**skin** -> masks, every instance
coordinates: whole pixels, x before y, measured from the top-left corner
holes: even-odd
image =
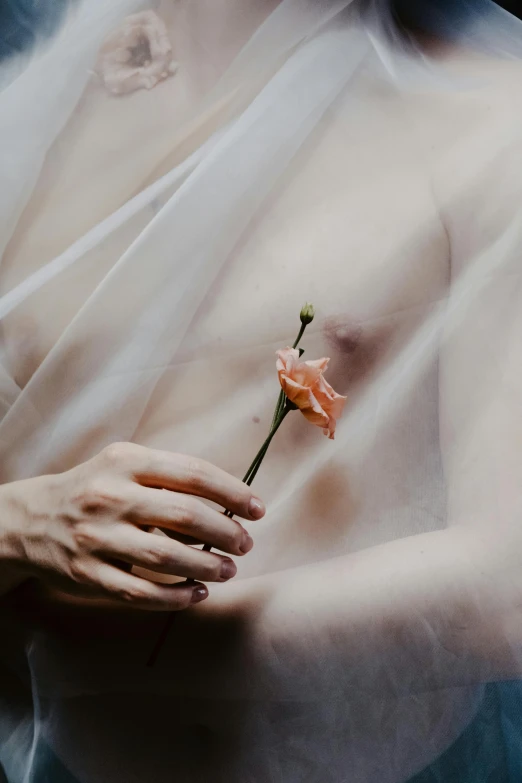
[[[2,530],[0,541],[1,559],[9,581],[35,578],[71,593],[130,604],[137,609],[163,611],[183,609],[206,598],[209,590],[199,582],[191,584],[162,585],[124,571],[117,565],[118,561],[153,572],[207,582],[224,582],[236,575],[237,568],[230,558],[196,549],[191,545],[203,543],[241,557],[252,549],[253,541],[242,525],[204,504],[199,498],[210,500],[244,518],[259,519],[264,515],[264,506],[240,481],[208,463],[181,455],[155,451],[132,444],[113,444],[93,459],[62,474],[6,484],[1,488]],[[153,535],[148,527],[166,531],[174,540]]]
[[[139,715],[157,709],[157,746],[150,750],[149,764],[165,748],[179,760],[179,780],[245,780],[252,772],[246,759],[230,758],[252,720],[261,756],[263,719],[275,721],[272,702],[298,702],[311,692],[327,703],[338,700],[353,721],[361,713],[367,738],[376,737],[375,755],[386,763],[385,738],[372,704],[395,704],[408,695],[410,732],[419,715],[419,742],[432,735],[445,688],[519,675],[522,543],[518,516],[520,477],[518,403],[522,391],[517,350],[522,338],[517,270],[508,267],[495,288],[488,288],[432,356],[440,367],[414,408],[377,431],[376,443],[351,443],[308,479],[285,505],[285,486],[301,474],[289,454],[320,453],[320,434],[296,417],[281,434],[259,478],[259,494],[272,500],[269,518],[253,530],[257,546],[238,564],[240,579],[212,587],[210,599],[180,616],[157,669],[158,689],[169,694],[165,705],[150,704],[140,690],[137,662],[144,659],[164,619],[120,606],[75,600],[55,590],[54,579],[32,582],[16,597],[49,637],[63,642],[73,673],[87,676],[91,646],[101,643],[103,665],[93,681],[101,707],[114,705],[113,692],[129,692]],[[271,411],[259,409],[245,377],[255,376],[263,356],[295,334],[295,316],[304,300],[320,301],[322,312],[307,336],[307,353],[332,356],[331,382],[356,412],[423,323],[430,303],[442,299],[487,241],[505,231],[513,218],[513,191],[497,173],[511,170],[504,159],[482,168],[491,144],[486,118],[507,105],[513,74],[504,93],[498,90],[460,98],[459,107],[431,95],[406,104],[366,91],[368,110],[334,117],[301,170],[230,258],[227,269],[201,308],[173,368],[167,370],[135,435],[146,454],[194,450],[239,476],[265,434],[251,418],[238,420],[238,387],[251,395],[245,408],[266,418]],[[95,87],[76,128],[58,173],[51,157],[38,191],[3,261],[1,283],[5,291],[65,246],[119,201],[118,186],[129,157],[111,160],[115,173],[98,199],[79,187],[83,168],[99,156],[91,141],[114,130],[123,149],[136,150],[139,140],[158,127],[159,148],[146,144],[135,166],[149,172],[161,157],[162,130],[188,98],[182,81],[173,80],[135,98],[136,123],[117,122],[116,106]],[[397,487],[408,499],[411,443],[422,443],[424,425],[436,413],[448,500],[439,529],[423,518],[403,522],[400,539],[391,542],[386,523],[387,499]],[[39,366],[86,296],[82,290],[52,300],[54,321],[44,318],[50,303],[35,296],[30,309],[21,308],[3,324],[13,375],[22,386]],[[106,453],[47,481],[61,489],[60,510],[79,494],[69,471],[123,487],[95,519],[68,512],[103,538],[118,524],[122,535],[112,539],[111,555],[123,554],[121,539],[129,526],[128,492],[145,491],[130,467],[107,468]],[[82,738],[97,719],[96,708],[80,697],[68,704],[62,720]],[[122,699],[113,707],[125,731],[125,758],[139,766],[139,730]],[[444,162],[432,182],[420,177],[416,150],[430,149],[431,135]],[[220,739],[221,757],[198,753],[199,726]],[[77,201],[72,219],[45,234],[67,200],[72,187]],[[201,421],[229,421],[226,444],[205,434]],[[468,118],[485,123],[484,148],[470,149]],[[210,498],[207,490],[192,491],[176,475],[166,490]],[[16,501],[37,491],[39,478],[15,490]],[[97,738],[102,758],[114,750],[114,736]],[[473,225],[471,247],[459,247],[458,238],[465,226]],[[446,157],[444,133],[462,139]],[[216,356],[221,384],[210,400],[204,390],[216,385]],[[55,523],[50,500],[47,529],[70,530]],[[365,189],[367,170],[374,172],[373,186]],[[419,125],[402,123],[405,109]],[[132,639],[132,661],[127,660],[126,640]],[[92,557],[92,542],[85,552],[85,563]],[[22,332],[27,350],[17,350]],[[269,378],[271,355],[262,371]],[[191,536],[199,521],[191,517]]]

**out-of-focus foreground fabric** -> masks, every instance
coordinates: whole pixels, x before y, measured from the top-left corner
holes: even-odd
[[[270,783],[516,783],[522,721],[517,684],[497,684],[522,675],[522,459],[522,178],[521,25],[488,2],[460,3],[459,41],[434,50],[399,32],[385,0],[243,0],[251,15],[231,13],[232,0],[214,0],[223,13],[196,40],[179,37],[172,11],[202,7],[193,1],[84,0],[57,37],[6,76],[0,103],[0,480],[6,482],[69,470],[117,440],[196,455],[240,476],[259,447],[261,425],[269,424],[278,390],[274,352],[293,342],[301,304],[313,300],[318,314],[306,334],[306,356],[331,356],[330,379],[349,402],[333,442],[296,416],[279,435],[255,485],[270,507],[233,584],[216,586],[202,609],[180,615],[155,669],[145,667],[160,621],[128,614],[103,622],[97,606],[77,606],[34,585],[34,592],[0,610],[0,760],[11,783]],[[149,25],[166,29],[178,70],[142,42]],[[229,45],[206,69],[199,69],[217,29]],[[113,59],[98,56],[109,36]]]

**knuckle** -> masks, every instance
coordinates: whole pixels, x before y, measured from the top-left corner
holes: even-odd
[[[88,569],[85,564],[79,559],[73,559],[69,566],[69,570],[70,576],[76,583],[83,584],[89,583],[92,581],[89,577]]]
[[[157,547],[152,547],[146,552],[145,560],[150,567],[165,568],[173,567],[175,559],[172,554],[167,548]]]
[[[176,507],[174,514],[175,519],[177,524],[184,528],[190,529],[194,522],[197,513],[196,508],[196,501],[187,496],[180,500]]]
[[[244,529],[237,525],[230,533],[230,540],[229,538],[231,548],[236,551],[240,550],[243,543],[244,535]]]
[[[123,501],[118,491],[108,483],[99,478],[94,478],[89,481],[77,498],[80,508],[86,515],[98,514],[114,508],[121,505]]]
[[[242,484],[240,487],[235,489],[232,498],[231,502],[239,511],[240,516],[250,518],[250,503],[252,496],[251,489]]]
[[[135,444],[124,442],[115,442],[105,447],[100,454],[105,462],[114,467],[125,467],[128,465],[129,461],[135,454],[136,449]]]
[[[191,487],[200,488],[206,485],[208,481],[208,473],[202,460],[192,457],[188,457],[186,460],[185,467],[187,482]]]
[[[116,442],[110,444],[104,448],[100,454],[104,461],[113,464],[119,464],[126,455],[126,444],[122,442]]]
[[[117,596],[122,602],[130,604],[142,604],[150,601],[150,596],[147,590],[140,586],[128,585],[130,586],[120,587],[115,591]]]
[[[97,532],[93,525],[84,522],[80,522],[75,525],[73,532],[74,543],[77,551],[93,550],[98,543],[98,537]]]
[[[221,577],[222,562],[221,559],[216,558],[212,558],[210,561],[206,562],[202,569],[204,573],[200,579],[211,581],[219,581]]]

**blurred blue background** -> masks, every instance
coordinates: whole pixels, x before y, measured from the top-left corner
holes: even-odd
[[[490,695],[478,717],[452,749],[411,783],[502,783],[522,781],[522,754],[519,728],[522,715],[522,688],[519,683],[488,690]],[[0,60],[32,46],[36,40],[50,35],[59,22],[64,12],[75,0],[0,0]],[[423,30],[444,28],[450,19],[452,23],[466,17],[466,8],[476,8],[484,0],[392,0],[398,18],[408,27]],[[522,19],[522,0],[499,0],[498,4]],[[46,781],[57,783],[66,779],[57,768],[51,777],[45,776]],[[0,765],[0,783],[7,780]],[[496,707],[502,695],[502,710]]]
[[[76,0],[0,0],[0,60],[26,48],[30,48],[37,38],[48,36],[57,25],[66,7]],[[440,30],[440,19],[447,21],[451,18],[453,27],[456,19],[466,17],[466,7],[476,7],[484,0],[390,0],[394,5],[398,17],[408,26],[419,29],[436,28]],[[522,17],[522,0],[498,0],[498,4],[517,15]]]
[[[58,23],[65,8],[70,4],[71,0],[0,0],[0,59],[4,59],[17,52],[32,46],[37,37],[49,35]]]

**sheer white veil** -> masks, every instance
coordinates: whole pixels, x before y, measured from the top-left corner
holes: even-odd
[[[138,148],[114,147],[114,163],[83,174],[88,187],[71,195],[65,165],[95,111],[91,88],[102,91],[94,72],[101,43],[125,16],[152,5],[131,0],[83,0],[68,16],[52,41],[6,65],[0,80],[0,327],[0,472],[4,482],[68,469],[115,441],[140,440],[146,413],[156,407],[167,369],[176,366],[197,379],[200,366],[213,361],[248,362],[248,379],[224,389],[218,415],[200,405],[198,395],[180,411],[179,446],[239,470],[223,442],[239,443],[253,407],[265,413],[272,403],[270,375],[274,349],[292,340],[292,316],[301,295],[327,290],[336,306],[324,316],[327,330],[343,308],[336,289],[357,242],[327,267],[320,281],[295,283],[284,319],[267,300],[266,332],[231,337],[224,347],[203,334],[200,315],[219,292],[226,269],[266,228],[263,219],[313,159],[328,122],[334,121],[349,142],[358,134],[357,114],[367,90],[371,101],[389,101],[393,135],[402,127],[392,106],[403,105],[412,134],[413,174],[404,175],[405,194],[424,172],[443,232],[415,223],[417,204],[411,201],[412,224],[395,236],[393,210],[368,233],[389,232],[389,249],[371,274],[372,329],[388,318],[387,297],[404,283],[398,271],[405,256],[424,260],[446,241],[452,246],[451,296],[443,273],[429,302],[411,303],[412,322],[362,393],[356,388],[334,444],[297,438],[274,456],[274,474],[288,462],[298,442],[303,454],[275,487],[265,529],[268,538],[314,477],[334,463],[352,469],[369,492],[363,508],[373,527],[354,526],[339,543],[318,547],[317,561],[445,527],[449,510],[460,506],[460,495],[446,489],[439,444],[437,371],[441,348],[495,289],[497,276],[519,278],[522,237],[522,172],[520,161],[522,122],[516,101],[522,55],[522,23],[488,0],[454,3],[463,20],[450,49],[464,54],[446,56],[402,28],[387,0],[283,0],[252,35],[217,83],[183,113],[170,135],[158,133],[154,164]],[[353,696],[359,710],[371,700],[368,734],[331,701],[331,684],[345,665],[337,660],[320,672],[322,682],[329,680],[328,708],[317,711],[323,746],[305,713],[278,730],[278,716],[262,714],[262,697],[254,682],[248,698],[259,706],[247,725],[244,757],[251,739],[255,750],[230,781],[301,783],[303,766],[284,765],[286,749],[314,769],[310,782],[404,783],[445,749],[471,719],[482,695],[482,682],[494,679],[485,661],[483,681],[467,686],[468,656],[454,660],[454,682],[436,684],[432,693],[420,694],[406,668],[419,650],[413,643],[403,656],[368,655],[362,681],[387,668],[395,726],[385,725],[385,696]],[[103,749],[82,762],[76,735],[67,737],[67,704],[112,694],[153,694],[155,699],[176,690],[176,673],[161,665],[155,673],[135,673],[150,639],[142,639],[137,652],[115,666],[118,649],[98,643],[71,648],[48,632],[18,627],[19,617],[8,612],[2,623],[6,637],[3,666],[27,684],[32,703],[7,693],[0,715],[0,759],[11,783],[38,781],[49,747],[62,759],[64,780],[108,782]],[[19,313],[36,328],[57,321],[32,372],[15,373],[13,358],[25,345],[13,325]],[[406,491],[364,485],[364,465],[383,465],[399,428],[405,437],[405,454],[382,470],[389,477],[395,470]],[[494,117],[452,115],[459,96],[490,89]],[[268,540],[273,572],[314,561],[304,544],[295,539],[283,557]],[[319,158],[316,195],[307,189],[303,217],[320,215],[322,177],[330,159]],[[434,675],[448,664],[434,629],[427,629]],[[365,204],[377,174],[370,168],[364,174],[352,163]],[[476,429],[490,402],[487,393],[465,425]],[[145,779],[124,766],[111,783]],[[433,124],[428,106],[441,106],[448,123]],[[48,192],[62,197],[63,213],[46,206]],[[324,333],[319,330],[310,337],[310,350],[323,350]],[[418,724],[437,712],[436,725],[423,737]],[[497,349],[487,331],[480,336],[486,357]],[[171,779],[158,761],[155,781]],[[104,149],[93,123],[92,146]],[[504,310],[497,300],[488,320]],[[63,318],[55,313],[69,297]],[[322,242],[332,251],[326,227]],[[181,414],[195,417],[185,428]],[[276,669],[277,649],[269,659]]]

